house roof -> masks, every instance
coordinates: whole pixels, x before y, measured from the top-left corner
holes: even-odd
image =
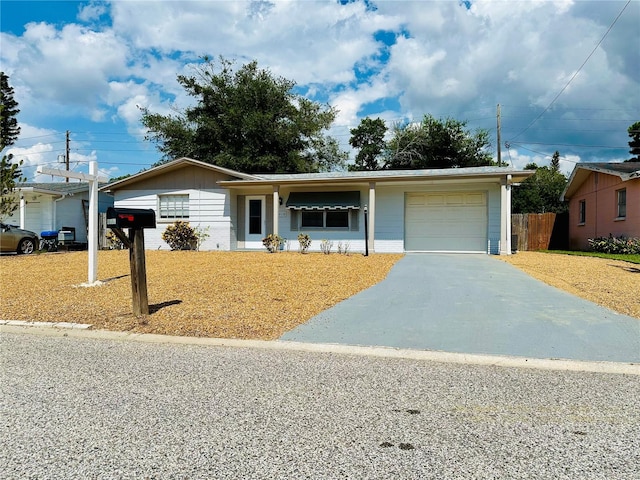
[[[594,163],[578,163],[571,174],[561,198],[562,201],[571,198],[592,172],[598,172],[619,177],[623,181],[627,181],[636,178],[640,178],[640,162],[631,162],[603,163],[598,162]]]
[[[347,171],[315,173],[281,174],[247,174],[185,157],[169,162],[101,187],[100,191],[113,191],[136,183],[189,165],[196,166],[222,173],[235,179],[220,181],[220,185],[229,188],[239,188],[251,186],[261,186],[277,184],[301,184],[308,185],[319,184],[364,183],[373,181],[380,182],[402,182],[435,179],[456,179],[490,177],[496,178],[511,175],[513,183],[520,183],[536,172],[527,170],[518,170],[508,167],[480,167],[416,170]]]
[[[221,167],[208,163],[186,157],[183,157],[160,165],[106,185],[99,189],[103,191],[112,191],[136,183],[141,180],[145,180],[163,174],[191,165],[221,173],[240,179],[247,180],[257,179],[258,177],[233,170]]]
[[[83,192],[89,190],[89,184],[85,182],[51,182],[47,183],[43,182],[26,182],[18,187],[16,190],[31,193],[38,193],[47,195],[62,196]]]
[[[308,185],[317,184],[342,183],[388,182],[405,182],[436,179],[456,179],[487,177],[502,177],[508,175],[512,175],[512,182],[517,183],[523,181],[536,172],[525,170],[525,171],[513,169],[509,167],[468,167],[464,168],[409,170],[350,171],[292,174],[265,174],[255,175],[256,179],[223,181],[219,183],[226,187],[240,187],[254,185],[287,184],[304,184]]]

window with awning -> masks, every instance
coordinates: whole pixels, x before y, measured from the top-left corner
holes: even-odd
[[[338,192],[290,192],[285,206],[290,210],[291,218],[291,230],[306,229],[349,230],[358,230],[358,211],[360,207],[360,191],[342,191]]]
[[[291,192],[286,203],[286,208],[297,210],[319,210],[330,209],[337,210],[360,209],[360,191],[341,191],[339,192]]]

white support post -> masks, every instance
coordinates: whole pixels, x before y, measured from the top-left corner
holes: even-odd
[[[89,182],[89,212],[88,231],[88,252],[89,256],[88,263],[88,281],[87,286],[97,285],[97,262],[98,232],[97,226],[98,214],[98,185],[100,181],[106,182],[107,178],[98,174],[98,168],[97,161],[93,160],[89,164],[89,174],[72,172],[64,170],[50,169],[39,166],[36,173],[48,174],[68,178],[73,178]]]
[[[89,174],[92,179],[90,181],[89,199],[88,240],[88,250],[89,254],[88,267],[88,283],[93,285],[97,280],[97,258],[98,236],[97,219],[98,221],[98,175],[97,162],[93,159],[89,164]]]
[[[273,234],[278,236],[279,232],[279,205],[280,201],[279,192],[279,185],[273,185],[273,214],[272,218],[273,222]]]
[[[20,197],[19,209],[19,213],[20,221],[19,219],[21,229],[26,229],[26,201],[23,194],[21,194]]]
[[[369,182],[369,193],[368,200],[369,214],[368,223],[369,233],[368,246],[369,252],[375,252],[375,228],[376,206],[376,182]]]

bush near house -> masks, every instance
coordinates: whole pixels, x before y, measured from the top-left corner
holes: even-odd
[[[588,239],[589,244],[592,250],[596,252],[612,254],[640,254],[640,238],[628,238],[623,236],[615,237],[609,234],[609,237],[600,237]]]
[[[192,228],[188,222],[177,221],[173,224],[168,226],[162,236],[162,240],[166,242],[172,250],[187,250],[196,249],[198,245],[198,236],[196,230]]]
[[[300,233],[298,236],[299,245],[299,249],[300,253],[307,253],[308,250],[312,242],[311,238],[308,234]]]
[[[266,247],[269,253],[275,253],[281,248],[279,247],[285,243],[285,239],[276,234],[268,234],[262,241],[263,245]]]

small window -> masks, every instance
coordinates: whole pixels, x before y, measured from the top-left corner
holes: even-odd
[[[301,228],[324,228],[324,211],[309,211],[303,210],[301,213]]]
[[[585,200],[581,200],[580,202],[579,200],[579,224],[585,224],[586,222],[586,202]]]
[[[616,190],[617,198],[617,218],[626,218],[626,189]]]
[[[326,228],[349,228],[349,214],[347,210],[340,210],[334,211],[328,210],[330,211],[326,211]]]
[[[189,194],[180,194],[178,195],[159,195],[159,205],[160,219],[165,219],[169,220],[178,219],[189,219]]]
[[[349,210],[330,210],[301,210],[301,228],[349,229]]]

